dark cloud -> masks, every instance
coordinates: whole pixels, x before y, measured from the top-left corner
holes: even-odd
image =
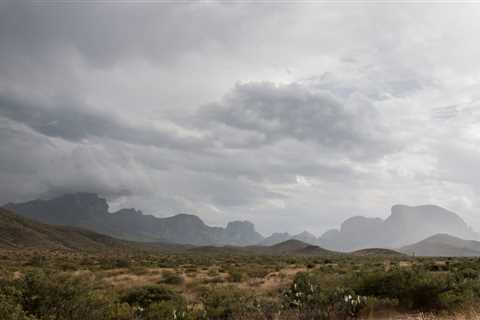
[[[221,223],[236,218],[254,220],[263,232],[330,228],[352,214],[383,215],[394,202],[413,204],[432,202],[463,211],[472,218],[480,206],[476,200],[480,187],[475,166],[479,151],[478,83],[480,47],[475,37],[480,31],[475,7],[414,6],[340,6],[319,4],[285,5],[194,1],[178,3],[43,2],[1,1],[0,6],[0,202],[18,201],[76,191],[99,192],[117,207],[134,207],[159,215],[181,211],[198,214],[212,223]]]
[[[120,4],[104,2],[94,4],[78,2],[61,3],[41,2],[32,3],[13,1],[8,1],[0,7],[0,37],[2,41],[2,58],[44,60],[63,58],[67,55],[79,55],[89,64],[96,67],[113,67],[124,59],[147,59],[156,63],[165,64],[179,59],[193,51],[201,51],[207,48],[214,48],[218,50],[227,50],[238,45],[238,39],[244,37],[247,31],[254,30],[255,26],[249,22],[261,17],[265,18],[280,9],[265,5],[257,5],[254,11],[241,4],[201,3],[196,1],[184,2],[180,5],[162,2],[145,5],[125,2]]]
[[[382,122],[378,113],[374,106],[360,99],[353,99],[341,100],[325,91],[313,92],[306,87],[298,84],[278,85],[265,82],[238,85],[219,103],[209,105],[200,110],[200,120],[212,126],[217,126],[221,134],[225,136],[225,147],[232,146],[248,147],[269,144],[285,139],[295,139],[300,141],[311,142],[327,150],[341,152],[343,156],[352,157],[373,157],[382,156],[393,149],[393,144],[387,129]],[[240,139],[234,140],[231,135],[227,134],[230,128],[236,129],[238,134],[245,137],[243,146]]]
[[[150,145],[166,148],[193,149],[199,149],[207,143],[203,140],[192,137],[184,137],[162,128],[150,128],[146,125],[142,126],[134,126],[124,123],[112,112],[94,111],[87,106],[69,98],[57,98],[45,107],[43,101],[33,101],[0,95],[0,116],[4,117],[25,125],[42,134],[52,137],[57,137],[71,141],[79,141],[93,137],[113,139],[135,144]]]

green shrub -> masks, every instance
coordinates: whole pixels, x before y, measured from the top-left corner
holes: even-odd
[[[242,282],[245,277],[245,276],[242,272],[234,270],[229,272],[228,280],[231,282],[239,283]]]
[[[23,309],[29,314],[41,319],[56,320],[60,320],[67,319],[71,320],[100,319],[108,319],[110,303],[97,294],[95,292],[91,286],[91,280],[83,278],[60,275],[47,274],[40,272],[32,272],[26,274],[24,279],[21,284]]]
[[[23,309],[21,305],[16,302],[12,297],[7,296],[3,294],[0,294],[0,319],[5,320],[34,320],[34,318],[27,316]]]
[[[144,309],[148,308],[151,304],[162,302],[169,302],[177,306],[183,306],[185,303],[184,299],[178,294],[172,290],[163,286],[156,285],[154,286],[149,286],[137,288],[132,289],[125,294],[120,300],[121,302],[125,302],[132,306],[136,306],[140,307]]]
[[[422,270],[396,270],[389,272],[378,272],[361,275],[355,285],[354,290],[362,295],[393,299],[398,299],[400,307],[408,309],[421,310],[432,310],[439,309],[443,304],[439,296],[450,289],[447,279],[438,275],[433,275]]]
[[[142,320],[187,320],[192,319],[185,308],[169,301],[162,301],[155,303],[151,304],[145,311],[143,315]]]
[[[315,274],[302,272],[297,274],[290,288],[284,294],[284,304],[286,308],[294,309],[298,311],[299,316],[303,319],[330,319],[333,315],[356,318],[366,305],[367,298],[356,294],[353,290],[335,286],[328,285],[322,278]]]
[[[240,318],[250,315],[256,310],[254,301],[250,295],[240,289],[233,287],[217,287],[212,289],[208,289],[202,294],[201,298],[204,308],[205,314],[205,318],[211,320],[224,320]]]
[[[167,284],[175,285],[179,285],[184,283],[184,279],[183,276],[182,276],[170,271],[164,271],[162,274],[162,278],[161,282]]]

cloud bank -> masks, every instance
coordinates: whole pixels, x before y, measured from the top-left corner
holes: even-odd
[[[209,223],[220,224],[238,218],[252,220],[263,233],[275,231],[299,232],[305,229],[317,233],[335,226],[350,215],[385,216],[394,203],[418,204],[435,203],[455,211],[480,230],[480,177],[476,168],[480,162],[479,44],[475,37],[480,30],[477,5],[402,5],[264,4],[201,2],[174,4],[78,4],[20,3],[13,1],[0,4],[0,203],[50,196],[77,191],[97,192],[108,198],[112,207],[134,207],[162,217],[184,211],[197,214]]]

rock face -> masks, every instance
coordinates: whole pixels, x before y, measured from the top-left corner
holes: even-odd
[[[253,224],[246,221],[237,221],[229,223],[226,228],[207,226],[198,216],[183,214],[165,218],[159,218],[149,215],[145,215],[140,211],[133,209],[123,209],[113,213],[109,213],[107,201],[95,194],[87,193],[78,193],[76,194],[69,194],[50,200],[36,200],[24,203],[14,204],[7,204],[6,207],[25,217],[41,222],[56,225],[77,226],[119,238],[137,241],[147,241],[152,242],[157,241],[198,245],[251,245],[256,244],[263,240],[262,236],[256,232]]]
[[[402,205],[394,205],[391,210],[391,215],[385,220],[377,218],[355,217],[349,218],[344,222],[339,230],[330,230],[320,237],[319,242],[323,247],[333,250],[348,251],[352,251],[367,248],[397,248],[420,241],[428,237],[439,233],[443,233],[466,239],[477,239],[478,235],[456,214],[443,208],[432,205],[426,205],[413,207]]]
[[[254,224],[248,221],[234,221],[228,223],[225,232],[225,236],[224,243],[231,245],[237,245],[244,246],[248,245],[257,244],[263,240],[263,236],[256,232]]]

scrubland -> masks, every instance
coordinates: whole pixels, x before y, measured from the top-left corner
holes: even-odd
[[[403,256],[379,256],[357,257],[348,256],[322,257],[211,254],[205,253],[154,254],[147,252],[116,252],[97,254],[60,251],[0,251],[0,319],[5,320],[99,320],[212,319],[357,319],[480,319],[480,258],[415,258]]]

